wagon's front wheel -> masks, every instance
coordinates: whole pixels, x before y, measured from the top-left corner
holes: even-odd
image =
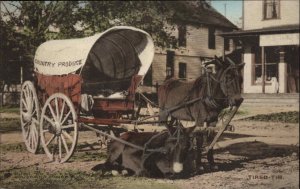
[[[40,112],[38,100],[35,88],[32,82],[29,81],[25,81],[22,86],[21,92],[20,103],[20,117],[22,132],[23,137],[27,150],[32,153],[36,153],[38,149],[40,139],[39,136],[39,124]]]
[[[40,129],[41,143],[47,156],[53,161],[56,161],[62,163],[67,161],[72,155],[76,146],[78,137],[78,130],[77,115],[74,107],[70,99],[66,95],[59,93],[57,93],[50,96],[47,100],[42,110],[40,124]]]

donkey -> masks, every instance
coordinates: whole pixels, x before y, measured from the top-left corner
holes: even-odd
[[[121,135],[120,138],[128,142],[139,146],[143,146],[145,150],[138,149],[115,140],[108,145],[108,157],[105,163],[94,167],[93,170],[97,170],[100,169],[105,172],[112,170],[120,172],[126,170],[129,174],[133,174],[137,176],[162,177],[168,177],[173,176],[182,172],[184,168],[190,166],[184,163],[191,161],[186,161],[189,156],[191,148],[191,144],[190,137],[188,137],[195,127],[187,128],[179,127],[176,129],[166,130],[159,133],[153,132],[144,132],[140,133],[136,132],[127,132]]]
[[[215,59],[205,65],[204,69],[207,69],[206,73],[202,75],[192,82],[187,82],[176,79],[167,80],[158,90],[158,95],[160,111],[160,121],[167,121],[169,116],[171,116],[172,120],[182,120],[195,121],[196,128],[193,133],[196,133],[197,158],[196,156],[196,167],[199,171],[201,160],[201,150],[207,142],[212,140],[214,136],[214,132],[208,129],[207,133],[200,132],[200,127],[206,126],[209,127],[215,127],[217,123],[220,112],[225,108],[235,106],[239,106],[243,100],[240,87],[242,80],[240,75],[240,71],[243,67],[245,63],[239,64],[235,64],[228,57],[226,62],[215,56]],[[171,112],[163,111],[196,98],[201,99],[192,104],[189,104],[180,109]],[[212,169],[217,169],[214,163],[213,152],[211,149],[207,155],[208,161]],[[208,64],[214,64],[216,69],[215,73],[210,72],[207,68]]]

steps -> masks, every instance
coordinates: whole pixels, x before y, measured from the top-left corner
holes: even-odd
[[[260,94],[252,93],[254,94],[247,93],[249,94],[242,94],[242,95],[244,99],[243,105],[244,104],[256,106],[261,105],[278,105],[295,106],[299,106],[299,93],[295,93],[277,94]]]

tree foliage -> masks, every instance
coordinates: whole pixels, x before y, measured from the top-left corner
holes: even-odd
[[[5,2],[1,1],[1,23],[0,27],[1,37],[1,66],[3,67],[3,62],[21,56],[28,64],[32,64],[35,51],[40,44],[51,39],[61,39],[74,38],[88,36],[101,32],[113,26],[120,25],[127,25],[136,27],[147,31],[154,39],[156,46],[164,47],[168,47],[172,44],[174,47],[174,38],[170,38],[173,27],[175,11],[169,5],[173,3],[162,1],[17,1]]]
[[[82,21],[85,32],[87,35],[102,31],[116,25],[127,25],[136,27],[142,29],[146,31],[154,38],[156,46],[167,47],[174,42],[172,38],[170,38],[171,32],[173,28],[172,26],[173,22],[174,11],[167,6],[171,2],[159,1],[100,1],[102,2],[94,1],[87,1],[82,3],[81,16],[82,14]]]

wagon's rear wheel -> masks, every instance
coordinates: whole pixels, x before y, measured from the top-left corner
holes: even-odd
[[[41,142],[43,147],[46,154],[51,160],[56,161],[62,163],[67,161],[72,155],[76,146],[78,137],[78,130],[77,115],[74,107],[70,99],[66,95],[59,93],[57,93],[50,96],[47,100],[42,110],[40,124],[40,128]]]
[[[40,112],[38,100],[35,88],[32,82],[28,81],[25,81],[22,86],[21,92],[20,103],[20,117],[22,132],[23,137],[27,150],[32,153],[36,153],[38,149],[40,139],[38,130],[39,128],[39,124]]]

